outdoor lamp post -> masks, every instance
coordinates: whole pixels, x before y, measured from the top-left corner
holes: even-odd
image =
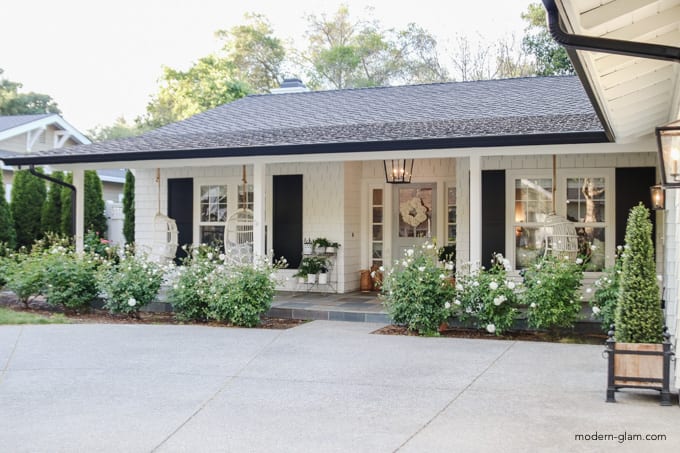
[[[389,160],[384,160],[385,177],[387,183],[396,184],[402,184],[411,182],[414,159],[393,159]]]
[[[680,173],[679,169],[680,153],[680,121],[676,121],[664,126],[657,127],[656,132],[661,178],[661,185],[665,188],[676,188],[680,187]]]

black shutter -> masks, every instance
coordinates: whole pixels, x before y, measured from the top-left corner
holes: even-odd
[[[302,175],[274,175],[273,180],[273,205],[272,234],[274,255],[277,259],[282,256],[286,258],[290,268],[298,268],[302,257],[303,227],[302,223],[303,215],[303,180]]]
[[[653,167],[631,167],[629,168],[616,168],[616,174],[615,231],[615,245],[624,245],[625,237],[625,230],[630,209],[641,202],[651,211],[651,204],[650,187],[655,184],[656,178],[656,169]],[[655,228],[655,216],[651,215],[653,230],[652,236],[654,243],[656,239]]]
[[[168,216],[175,220],[178,230],[178,248],[176,254],[176,262],[186,256],[186,252],[180,246],[193,243],[193,178],[178,178],[176,179],[168,179]]]
[[[494,253],[501,253],[505,255],[505,227],[505,201],[506,197],[505,192],[505,170],[487,170],[482,172],[482,261],[481,265],[488,267]],[[470,200],[470,203],[474,203],[478,200]]]

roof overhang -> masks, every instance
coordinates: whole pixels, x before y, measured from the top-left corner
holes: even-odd
[[[559,27],[570,39],[566,44],[575,67],[608,133],[619,143],[627,143],[653,134],[655,127],[669,122],[678,118],[678,100],[680,96],[679,70],[680,50],[677,46],[680,41],[680,0],[615,0],[608,2],[588,0],[543,0],[547,10],[557,9],[559,17]],[[599,41],[602,37],[609,42]]]
[[[12,128],[0,131],[0,141],[37,129],[52,125],[58,129],[68,132],[71,138],[79,144],[88,144],[93,143],[89,139],[69,123],[56,113],[52,115],[48,116],[24,123]]]
[[[491,136],[444,138],[428,139],[374,141],[316,144],[306,144],[220,148],[182,149],[167,149],[121,152],[111,152],[96,154],[51,154],[16,156],[4,158],[5,164],[15,166],[42,165],[63,165],[84,164],[91,165],[119,162],[129,162],[225,158],[255,158],[271,156],[285,156],[355,154],[358,160],[367,153],[446,149],[507,147],[595,143],[605,143],[609,141],[603,131],[550,134],[534,134]]]

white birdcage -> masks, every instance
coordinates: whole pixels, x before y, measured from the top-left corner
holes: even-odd
[[[548,215],[545,222],[546,234],[544,242],[545,244],[545,256],[553,256],[562,258],[566,258],[572,261],[576,260],[579,250],[578,237],[574,223],[561,216],[552,213]]]
[[[154,218],[154,237],[151,256],[158,262],[167,262],[175,258],[178,242],[178,230],[175,220],[158,212]]]

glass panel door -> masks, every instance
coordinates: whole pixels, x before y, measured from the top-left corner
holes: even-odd
[[[436,201],[436,185],[432,183],[412,184],[395,186],[394,195],[394,223],[393,240],[395,253],[394,258],[401,257],[405,249],[417,247],[436,236],[436,215],[435,211]]]

